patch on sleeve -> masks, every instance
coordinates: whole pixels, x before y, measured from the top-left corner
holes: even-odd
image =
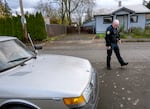
[[[110,31],[107,31],[107,35],[110,35]]]

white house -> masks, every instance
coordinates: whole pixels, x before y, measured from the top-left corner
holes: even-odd
[[[135,27],[139,27],[143,29],[145,29],[146,21],[146,14],[149,14],[150,13],[150,9],[149,9],[143,5],[141,4],[142,5],[137,5],[121,6],[110,9],[107,8],[98,10],[94,16],[95,18],[96,33],[104,33],[107,27],[112,23],[113,19],[118,19],[120,21],[120,25],[118,26],[122,27],[123,25],[124,31],[128,31],[130,28]]]

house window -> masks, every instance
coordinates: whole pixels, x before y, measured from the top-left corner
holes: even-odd
[[[138,16],[134,15],[130,16],[130,21],[131,23],[135,23],[138,22]]]
[[[113,19],[113,17],[111,16],[107,16],[109,17],[104,17],[103,20],[104,24],[108,23],[112,23]]]

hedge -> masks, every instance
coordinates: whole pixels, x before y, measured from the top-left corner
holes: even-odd
[[[37,41],[41,41],[47,38],[46,28],[45,27],[45,23],[43,17],[41,13],[37,13],[34,15],[25,15],[27,23],[26,26],[27,24],[27,32],[30,33],[30,37],[31,36],[33,40]],[[14,16],[10,17],[0,18],[0,35],[3,36],[14,36],[18,38],[23,41],[24,38],[23,33],[21,21],[21,16],[17,15],[19,16]]]

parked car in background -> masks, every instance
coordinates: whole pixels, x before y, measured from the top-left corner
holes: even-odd
[[[60,55],[38,55],[32,50],[28,48],[28,47],[15,37],[4,36],[0,36],[0,109],[96,109],[98,101],[99,88],[98,87],[98,78],[97,73],[92,66],[90,62],[86,59],[76,57]]]
[[[149,27],[150,27],[150,19],[147,19],[146,22],[146,26]]]

